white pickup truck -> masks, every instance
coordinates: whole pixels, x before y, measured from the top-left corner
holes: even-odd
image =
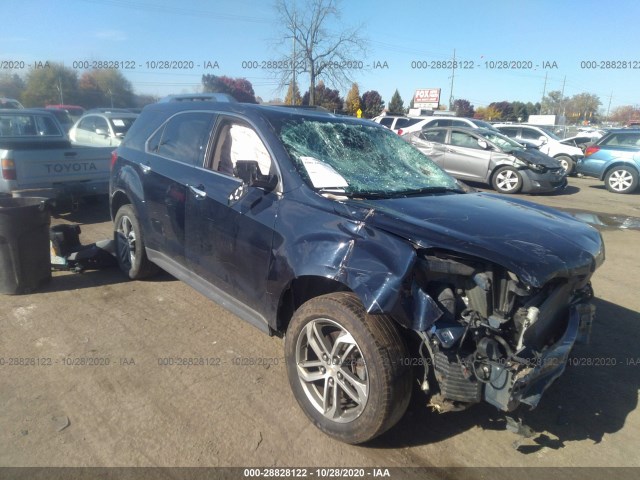
[[[56,118],[49,112],[33,109],[10,110],[0,108],[0,193],[8,193],[17,196],[36,196],[52,198],[65,197],[77,198],[104,194],[108,194],[109,170],[112,147],[94,147],[72,146],[69,140],[62,130]]]

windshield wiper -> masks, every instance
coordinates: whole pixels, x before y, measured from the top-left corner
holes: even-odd
[[[390,195],[397,197],[411,196],[425,194],[455,193],[466,193],[462,189],[446,187],[434,186],[426,187],[414,189],[409,189],[395,192],[391,192]]]
[[[342,196],[350,198],[353,198],[354,194],[353,193],[344,191],[345,190],[340,187],[328,187],[324,188],[317,188],[316,191],[321,194],[328,194],[338,196]]]

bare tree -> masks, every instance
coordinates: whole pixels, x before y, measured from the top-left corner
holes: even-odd
[[[336,32],[329,30],[328,24],[341,18],[337,0],[276,0],[276,8],[281,21],[282,28],[286,31],[285,39],[292,42],[291,47],[295,53],[286,55],[286,59],[293,60],[293,68],[279,71],[281,86],[295,82],[294,73],[307,73],[309,77],[310,105],[315,105],[315,87],[318,79],[323,78],[330,84],[346,87],[352,82],[350,75],[356,70],[363,67],[363,61],[366,48],[366,40],[358,33],[358,28],[344,29]]]

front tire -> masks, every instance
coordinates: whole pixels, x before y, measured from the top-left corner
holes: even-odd
[[[501,193],[510,194],[518,193],[522,189],[523,181],[521,176],[517,169],[509,166],[503,166],[496,170],[492,178],[492,185],[495,190]]]
[[[395,425],[405,412],[410,400],[411,390],[411,370],[405,361],[407,357],[406,346],[393,321],[388,316],[368,314],[357,297],[353,293],[339,292],[315,298],[307,302],[296,311],[288,328],[285,340],[285,356],[289,381],[295,397],[305,414],[323,432],[343,442],[357,444],[373,439]]]
[[[621,167],[615,167],[608,171],[604,179],[607,190],[614,193],[624,194],[628,194],[634,191],[638,185],[638,173],[630,167],[619,166]]]
[[[144,244],[143,236],[139,221],[132,205],[126,204],[119,209],[115,217],[114,224],[114,236],[116,256],[120,269],[131,279],[141,279],[152,275],[158,271],[158,267],[149,261],[146,255]]]

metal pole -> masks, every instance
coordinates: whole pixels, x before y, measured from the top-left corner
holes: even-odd
[[[61,79],[62,78],[58,77],[58,87],[60,98],[60,102],[62,106],[64,104],[62,87],[61,83]]]
[[[545,79],[543,89],[542,98],[540,104],[540,109],[539,114],[542,114],[542,107],[545,95],[546,95],[546,89],[548,72],[545,72]]]
[[[454,83],[455,71],[455,67],[456,63],[455,58],[455,50],[454,48],[453,53],[452,73],[451,80],[450,98],[449,100],[449,110],[453,110],[453,98],[454,100],[453,91]]]

